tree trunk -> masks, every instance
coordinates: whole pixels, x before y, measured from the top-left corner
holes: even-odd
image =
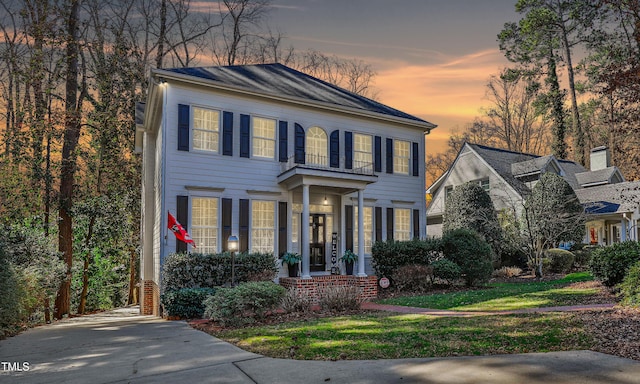
[[[134,247],[130,251],[130,265],[129,288],[128,298],[127,305],[137,304],[138,300],[138,296],[135,291],[137,286],[136,279],[136,253]]]
[[[72,272],[71,272],[73,256],[73,230],[71,212],[74,188],[76,161],[76,149],[80,134],[80,126],[78,94],[78,28],[79,0],[70,0],[68,8],[66,61],[67,69],[66,73],[65,120],[65,128],[61,163],[59,227],[59,248],[67,268],[66,277],[61,285],[56,298],[54,317],[58,319],[70,313],[70,292]]]
[[[572,113],[572,121],[574,137],[574,160],[578,163],[584,166],[585,164],[585,158],[584,154],[585,150],[585,141],[584,134],[581,123],[576,93],[574,75],[574,70],[572,64],[572,57],[566,30],[565,30],[563,24],[563,42],[567,64],[568,80],[571,99]]]

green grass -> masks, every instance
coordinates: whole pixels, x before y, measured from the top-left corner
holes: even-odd
[[[214,332],[214,336],[233,343],[245,350],[271,357],[319,360],[346,359],[383,359],[519,353],[585,349],[591,348],[594,342],[591,336],[585,332],[577,315],[568,313],[558,313],[465,317],[432,317],[420,315],[395,315],[386,313],[324,318],[305,321]]]
[[[398,305],[425,308],[454,310],[461,311],[490,311],[513,310],[542,307],[551,307],[577,304],[583,300],[598,293],[598,288],[565,288],[571,284],[594,280],[589,272],[571,273],[560,280],[524,283],[493,283],[478,289],[439,294],[392,298],[378,301],[383,304]]]

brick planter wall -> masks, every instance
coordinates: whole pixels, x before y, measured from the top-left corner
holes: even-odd
[[[377,276],[371,276],[361,277],[349,275],[328,275],[326,276],[315,276],[310,279],[303,279],[298,277],[294,278],[288,277],[281,277],[279,280],[280,285],[288,289],[293,289],[299,293],[305,293],[311,297],[313,304],[319,304],[319,299],[318,295],[324,288],[335,286],[356,286],[360,288],[359,298],[365,301],[369,301],[375,299],[378,292],[377,287]]]
[[[141,305],[141,309],[140,310],[142,315],[150,315],[159,316],[159,288],[157,284],[152,280],[144,280],[143,285]]]

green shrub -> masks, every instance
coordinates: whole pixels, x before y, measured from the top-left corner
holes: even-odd
[[[431,239],[423,240],[413,239],[415,240],[401,242],[390,240],[383,242],[375,242],[372,248],[372,264],[378,277],[386,277],[391,278],[399,267],[416,264],[427,266],[440,257],[440,239]]]
[[[201,318],[204,313],[204,301],[215,293],[215,289],[209,288],[184,288],[179,290],[169,291],[161,295],[161,300],[164,310],[168,316],[176,316],[182,318]]]
[[[601,247],[597,245],[576,244],[571,248],[571,252],[575,255],[574,267],[581,269],[588,268],[589,264],[592,257],[592,253],[597,249]]]
[[[557,249],[555,248],[544,251],[544,258],[548,259],[548,263],[543,262],[543,273],[551,272],[554,273],[565,273],[569,272],[573,264],[575,257],[573,253],[569,251],[562,249]],[[547,272],[544,267],[549,267]]]
[[[204,317],[212,319],[224,326],[233,325],[241,325],[253,322],[257,319],[262,319],[268,311],[273,311],[279,306],[286,292],[285,288],[272,282],[247,282],[232,288],[219,288],[214,295],[204,301],[205,308]]]
[[[622,283],[620,284],[620,288],[623,299],[622,298],[622,303],[626,305],[640,307],[640,260],[630,267]]]
[[[446,259],[440,259],[431,264],[433,269],[433,273],[434,277],[444,280],[450,285],[456,280],[461,277],[461,270],[459,266],[454,262],[450,260]]]
[[[186,288],[210,288],[222,286],[231,283],[232,275],[232,261],[230,253],[216,254],[195,254],[175,253],[169,255],[163,265],[163,291],[168,291]],[[275,278],[277,270],[276,261],[272,253],[242,253],[235,256],[235,283],[240,283],[255,280],[257,275],[262,279],[271,275],[271,279]]]
[[[631,265],[640,260],[640,243],[630,241],[618,243],[611,246],[599,248],[593,251],[590,264],[590,268],[595,278],[599,280],[608,287],[612,287],[622,282],[627,272]]]
[[[490,247],[484,239],[475,231],[466,229],[456,229],[445,234],[442,240],[442,247],[445,258],[452,261],[458,265],[467,285],[471,286],[488,281],[493,271],[492,262],[492,252]]]
[[[324,289],[323,289],[318,292],[319,298],[319,304],[322,309],[334,312],[339,312],[359,309],[362,301],[359,297],[360,289],[359,287],[351,286],[330,286]]]
[[[392,277],[394,287],[399,291],[421,293],[423,293],[429,290],[432,284],[433,278],[433,269],[431,266],[427,266],[416,264],[401,266],[395,271]]]

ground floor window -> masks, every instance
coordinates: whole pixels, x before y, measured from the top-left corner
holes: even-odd
[[[275,201],[268,201],[252,200],[251,225],[251,248],[252,252],[262,252],[260,253],[274,252],[275,230]]]
[[[218,198],[206,198],[192,197],[191,228],[190,233],[196,245],[197,251],[203,253],[218,253]]]
[[[399,241],[407,241],[411,239],[411,209],[397,208],[394,211],[394,240]]]
[[[373,207],[364,207],[364,218],[363,216],[364,224],[364,254],[371,254],[372,245],[373,241]],[[354,250],[357,254],[358,246],[358,237],[359,230],[358,226],[359,220],[358,216],[359,214],[358,210],[358,206],[354,206]]]

